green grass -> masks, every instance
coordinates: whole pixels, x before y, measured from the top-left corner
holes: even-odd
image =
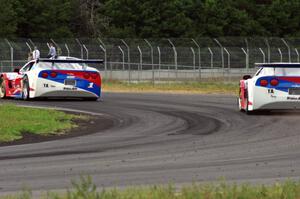
[[[181,82],[177,83],[173,82],[157,83],[154,84],[150,82],[131,83],[118,81],[104,81],[102,85],[104,91],[113,92],[143,92],[174,93],[180,93],[203,94],[230,94],[234,95],[237,94],[238,88],[238,82],[223,82],[217,81],[195,82]]]
[[[123,190],[113,189],[98,191],[96,187],[92,182],[91,177],[83,178],[82,176],[81,181],[72,183],[73,187],[64,194],[60,193],[50,192],[40,197],[40,198],[55,199],[300,199],[300,182],[291,181],[287,181],[283,183],[276,183],[271,186],[242,184],[243,185],[230,184],[223,182],[216,184],[207,184],[205,185],[195,184],[183,187],[178,190],[173,185],[163,186],[139,187],[134,187]],[[31,199],[33,194],[29,191],[25,191],[19,195],[2,197],[1,199]]]
[[[16,140],[22,138],[22,133],[28,133],[44,135],[55,134],[59,134],[63,133],[72,128],[76,126],[72,123],[72,119],[76,118],[77,116],[54,110],[39,109],[35,108],[18,107],[14,105],[10,104],[4,104],[0,106],[0,142],[4,142]]]

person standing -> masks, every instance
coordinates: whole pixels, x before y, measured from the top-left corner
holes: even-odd
[[[56,56],[56,50],[52,43],[48,44],[50,45],[49,52],[47,56],[47,58],[55,58]]]
[[[40,57],[40,52],[37,47],[36,45],[34,48],[34,51],[32,53],[32,58],[35,59],[39,59]]]

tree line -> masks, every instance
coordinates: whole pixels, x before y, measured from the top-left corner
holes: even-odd
[[[61,38],[84,37],[129,38],[192,37],[196,38],[200,37],[245,36],[249,37],[256,36],[300,37],[300,0],[46,0],[0,0],[0,37],[5,38],[17,37],[34,38]]]

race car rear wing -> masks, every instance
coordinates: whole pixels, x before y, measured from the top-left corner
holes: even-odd
[[[255,63],[256,68],[257,67],[261,67],[259,68],[263,67],[278,68],[300,68],[300,63],[285,63],[279,62],[281,63]]]
[[[90,59],[86,60],[82,59],[51,59],[39,58],[41,59],[37,59],[36,63],[42,62],[59,63],[87,63],[85,64],[92,63],[97,64],[105,62],[101,59]]]

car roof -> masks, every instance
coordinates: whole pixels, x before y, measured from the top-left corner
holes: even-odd
[[[42,62],[61,63],[88,63],[86,64],[91,63],[103,63],[103,59],[81,59],[70,57],[59,57],[55,59],[41,58],[36,60],[37,63]]]

